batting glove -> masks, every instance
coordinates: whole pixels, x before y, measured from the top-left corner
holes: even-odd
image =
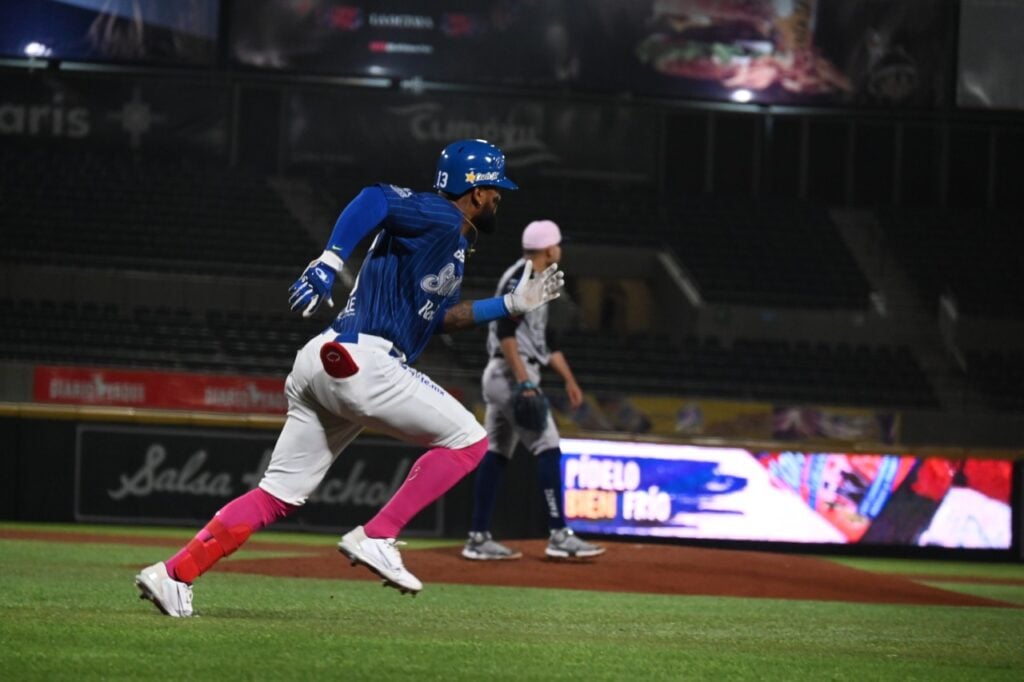
[[[558,264],[552,264],[535,278],[531,278],[533,269],[531,260],[527,260],[519,283],[511,293],[505,294],[504,302],[510,316],[518,316],[531,311],[560,296],[561,290],[564,285],[564,273],[558,270]]]
[[[335,254],[326,250],[321,256],[310,263],[300,277],[289,288],[289,305],[293,312],[302,311],[303,318],[308,318],[318,310],[324,301],[333,308],[332,289],[336,275],[343,268],[343,261]]]

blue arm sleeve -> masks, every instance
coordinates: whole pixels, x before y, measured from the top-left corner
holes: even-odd
[[[366,235],[386,219],[388,212],[388,202],[381,187],[365,187],[344,209],[337,220],[327,245],[326,250],[339,255],[343,260],[347,260],[355,248]]]
[[[503,318],[508,315],[508,311],[504,303],[504,297],[497,297],[493,298],[473,301],[472,308],[473,318],[475,323],[480,324]]]

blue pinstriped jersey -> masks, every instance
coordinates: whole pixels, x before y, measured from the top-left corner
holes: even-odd
[[[340,334],[371,334],[388,339],[412,362],[420,355],[430,339],[440,328],[447,310],[459,301],[468,242],[461,233],[462,215],[452,203],[439,195],[425,192],[417,193],[405,188],[381,184],[388,206],[387,215],[372,242],[347,302],[332,325]]]

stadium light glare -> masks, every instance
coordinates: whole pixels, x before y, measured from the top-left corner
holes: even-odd
[[[750,102],[753,98],[753,93],[747,89],[737,89],[730,94],[730,98],[734,101],[740,103],[745,103]]]
[[[30,42],[24,47],[23,51],[25,55],[32,58],[47,57],[52,54],[52,49],[45,44],[35,41]]]

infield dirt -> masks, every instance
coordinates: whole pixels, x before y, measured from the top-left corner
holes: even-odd
[[[923,585],[906,577],[853,569],[824,559],[788,554],[607,541],[608,553],[592,560],[558,561],[544,557],[544,540],[506,541],[525,555],[520,560],[480,562],[462,559],[460,546],[402,551],[406,566],[429,587],[433,583],[552,588],[682,595],[697,595],[927,605],[1013,607],[1017,605]],[[221,563],[213,570],[284,577],[359,580],[379,580],[363,567],[352,568],[336,550],[333,542],[302,544],[261,542],[253,549],[289,552],[289,558],[246,558],[246,548]],[[0,538],[74,542],[132,544],[167,548],[169,554],[182,543],[167,538],[0,530]]]

